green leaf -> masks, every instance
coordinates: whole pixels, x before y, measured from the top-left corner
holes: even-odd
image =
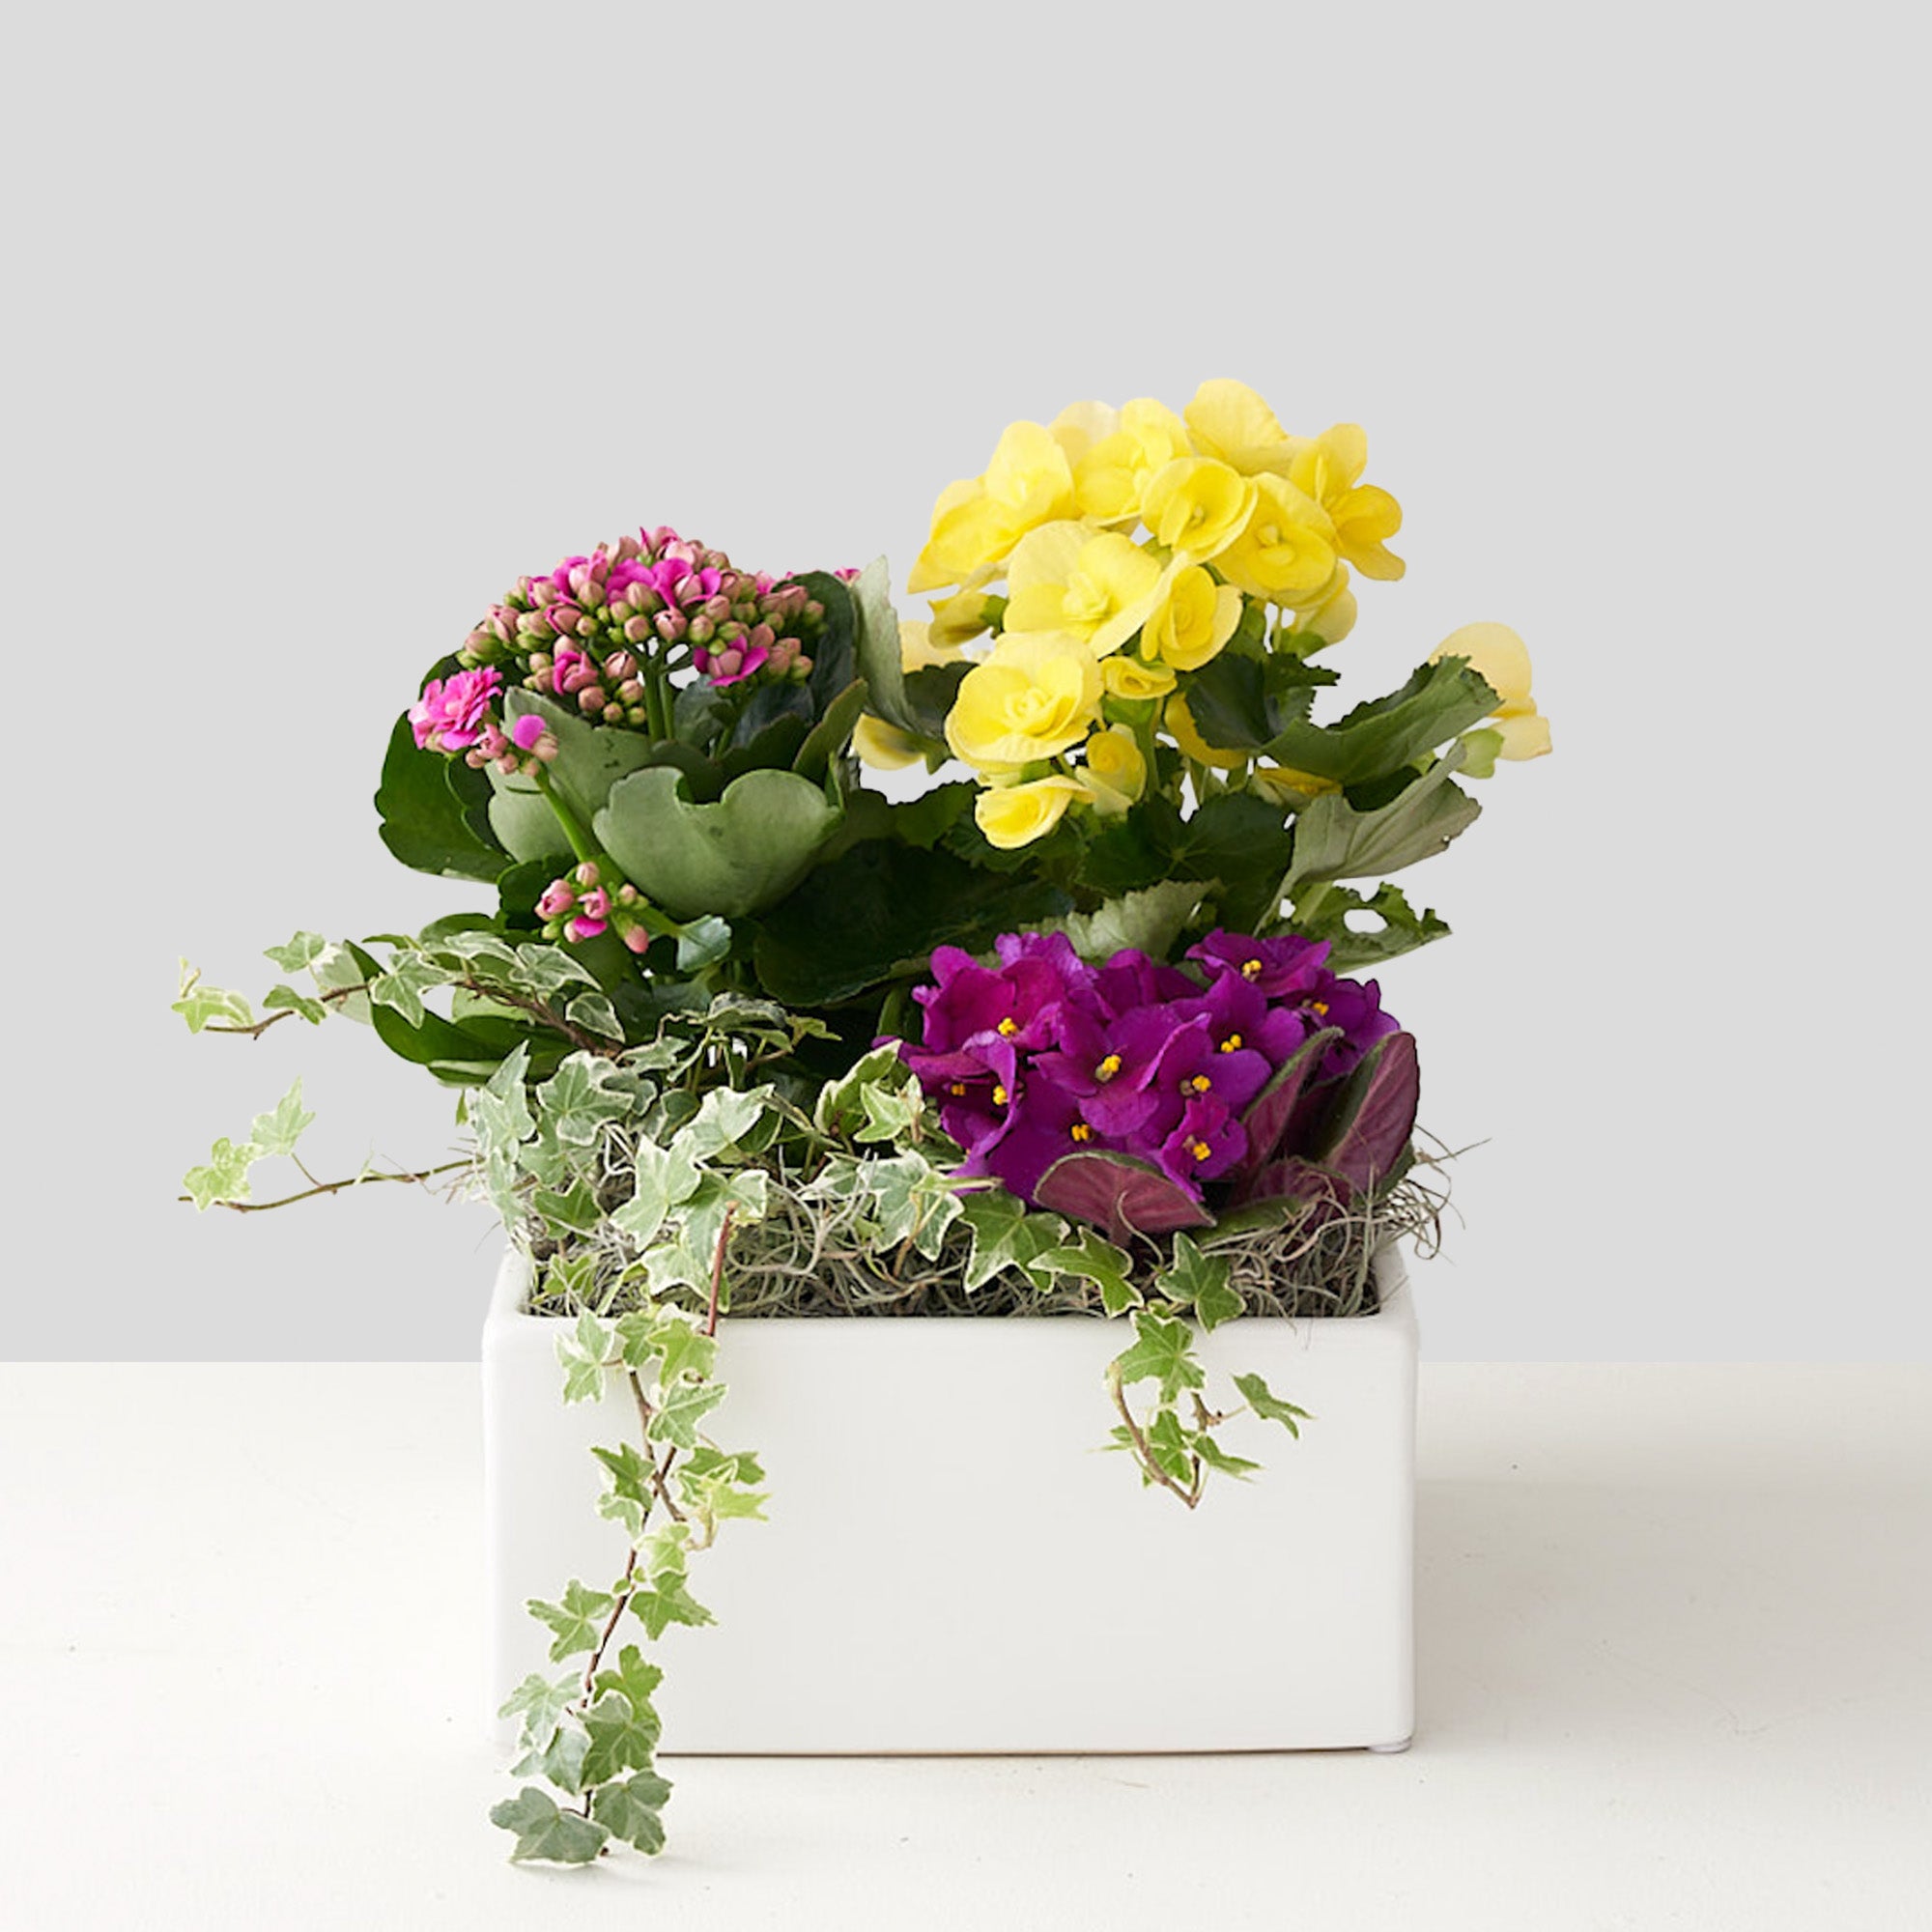
[[[915,712],[907,696],[897,617],[890,601],[890,571],[884,556],[874,559],[847,588],[857,624],[856,647],[858,669],[867,689],[868,707],[878,716],[902,730],[927,738],[935,733]]]
[[[1159,1382],[1161,1402],[1172,1403],[1185,1389],[1202,1387],[1206,1376],[1192,1352],[1192,1336],[1185,1321],[1144,1307],[1131,1312],[1137,1340],[1112,1365],[1123,1385],[1151,1379]]]
[[[497,1711],[498,1718],[521,1718],[521,1740],[525,1747],[541,1751],[549,1747],[564,1715],[579,1693],[580,1681],[575,1672],[550,1679],[539,1673],[530,1673]]]
[[[316,1117],[301,1107],[302,1080],[298,1077],[272,1110],[257,1115],[251,1123],[250,1138],[259,1156],[264,1157],[292,1154],[303,1131]]]
[[[590,1746],[583,1764],[583,1785],[600,1786],[624,1770],[650,1771],[661,1725],[655,1711],[648,1703],[640,1716],[628,1695],[614,1689],[606,1691],[583,1713],[582,1720]]]
[[[569,1023],[580,1030],[612,1041],[622,1041],[624,1035],[611,1001],[602,991],[582,993],[571,1000],[565,1009],[565,1016]]]
[[[583,828],[587,828],[617,781],[652,764],[657,752],[651,740],[638,732],[590,724],[573,707],[566,707],[545,695],[513,688],[503,699],[507,724],[526,715],[539,715],[557,741],[557,754],[545,768],[546,780]],[[554,811],[531,781],[506,777],[490,771],[497,791],[489,811],[493,827],[520,860],[569,855],[571,849]],[[553,840],[563,837],[560,849]]]
[[[1093,1282],[1100,1291],[1103,1308],[1108,1317],[1117,1317],[1139,1303],[1141,1296],[1131,1278],[1131,1260],[1124,1252],[1092,1229],[1082,1229],[1075,1244],[1049,1248],[1025,1266],[1033,1278],[1069,1276]]]
[[[727,1390],[723,1383],[679,1381],[662,1390],[660,1403],[651,1418],[647,1433],[649,1439],[670,1443],[683,1451],[697,1447],[696,1424],[724,1399]]]
[[[1358,784],[1393,774],[1424,757],[1492,713],[1500,700],[1491,687],[1460,658],[1449,658],[1419,667],[1398,691],[1351,710],[1333,726],[1319,726],[1301,720],[1291,723],[1263,748],[1265,756],[1299,771],[1345,785]]]
[[[551,1798],[533,1786],[526,1786],[513,1799],[501,1801],[489,1813],[492,1823],[514,1833],[518,1841],[510,1856],[513,1862],[538,1861],[568,1864],[584,1864],[595,1859],[611,1835],[605,1825],[560,1809]]]
[[[327,1016],[327,1009],[321,1001],[285,984],[277,984],[270,990],[262,1002],[266,1010],[289,1009],[294,1011],[310,1024],[319,1024]]]
[[[611,1354],[611,1337],[610,1328],[593,1314],[587,1311],[582,1313],[573,1328],[557,1338],[556,1352],[565,1373],[564,1401],[568,1404],[600,1399],[604,1391],[607,1366]]]
[[[647,1856],[656,1855],[665,1846],[665,1833],[659,1813],[672,1791],[669,1782],[646,1768],[627,1779],[599,1786],[591,1804],[596,1822],[608,1829],[612,1836],[631,1845]]]
[[[1154,1278],[1156,1288],[1175,1301],[1191,1306],[1206,1332],[1224,1322],[1240,1315],[1244,1306],[1240,1294],[1229,1286],[1230,1263],[1225,1257],[1205,1254],[1185,1233],[1176,1233],[1173,1264]]]
[[[668,1388],[687,1378],[702,1379],[712,1374],[719,1346],[715,1337],[704,1333],[695,1319],[670,1311],[657,1317],[653,1333],[654,1350],[662,1357],[657,1378]]]
[[[381,974],[369,986],[369,997],[375,1007],[394,1009],[411,1027],[421,1027],[425,1014],[422,993],[449,982],[449,972],[419,952],[397,953],[389,970]]]
[[[724,919],[706,914],[684,924],[677,937],[675,964],[680,975],[696,977],[726,956],[732,944],[733,930]]]
[[[841,1076],[824,1084],[813,1108],[813,1123],[822,1134],[857,1139],[863,1126],[873,1118],[865,1097],[868,1089],[880,1085],[895,1087],[907,1073],[896,1043],[887,1043],[869,1051]]]
[[[599,1514],[608,1519],[622,1522],[634,1539],[640,1534],[655,1498],[656,1463],[633,1445],[625,1443],[614,1449],[594,1445],[591,1454],[604,1465],[610,1477],[610,1485],[598,1503]]]
[[[608,1665],[596,1674],[592,1686],[598,1692],[618,1691],[628,1698],[639,1722],[656,1720],[652,1699],[663,1678],[663,1669],[646,1662],[636,1645],[622,1647],[616,1665]]]
[[[1280,885],[1279,896],[1299,899],[1308,885],[1342,879],[1374,876],[1400,869],[1441,851],[1480,814],[1480,806],[1449,781],[1461,759],[1461,747],[1456,747],[1389,802],[1371,810],[1358,810],[1340,792],[1315,798],[1295,818],[1292,863]]]
[[[1210,1430],[1205,1429],[1186,1433],[1186,1440],[1191,1451],[1210,1467],[1221,1473],[1243,1480],[1263,1466],[1258,1463],[1235,1456],[1225,1450],[1216,1442]]]
[[[961,1215],[964,1208],[952,1175],[941,1170],[916,1151],[888,1157],[868,1157],[862,1165],[865,1185],[871,1197],[872,1217],[878,1242],[890,1247],[910,1240],[928,1261],[939,1258],[947,1228]]]
[[[1307,938],[1330,944],[1329,969],[1351,977],[1448,934],[1451,928],[1431,909],[1416,914],[1400,889],[1385,881],[1368,897],[1341,884],[1328,884],[1319,891],[1311,891],[1295,911],[1294,929]],[[1381,923],[1372,930],[1358,931],[1348,923],[1350,915],[1374,915]]]
[[[308,969],[327,949],[327,943],[321,934],[299,929],[285,946],[267,948],[263,956],[285,971],[295,972]]]
[[[1075,952],[1085,960],[1102,963],[1123,948],[1141,951],[1159,960],[1167,957],[1174,942],[1209,889],[1208,884],[1185,880],[1171,880],[1110,899],[1092,914],[1071,914],[1050,923],[1046,929],[1065,931]]]
[[[212,1023],[246,1027],[253,1025],[253,1013],[248,1002],[241,993],[201,985],[198,973],[182,960],[180,994],[170,1009],[183,1015],[191,1033],[198,1033]]]
[[[716,1621],[709,1610],[691,1597],[686,1587],[685,1553],[688,1532],[684,1525],[673,1525],[653,1535],[645,1549],[645,1581],[632,1596],[630,1607],[642,1623],[654,1641],[671,1625],[702,1626]]]
[[[549,1653],[551,1661],[561,1662],[572,1655],[595,1652],[604,1623],[616,1602],[611,1594],[586,1588],[581,1581],[574,1579],[567,1585],[561,1601],[554,1603],[530,1598],[526,1605],[530,1615],[547,1626],[554,1634]]]
[[[1064,1250],[1068,1231],[1065,1223],[1058,1215],[1030,1213],[1021,1200],[1002,1189],[989,1189],[967,1196],[960,1204],[959,1217],[972,1232],[973,1247],[961,1283],[968,1293],[976,1291],[1007,1269],[1019,1270],[1039,1285],[1046,1256]]]
[[[841,813],[817,784],[789,771],[755,769],[733,781],[715,804],[694,804],[681,773],[661,767],[637,772],[617,782],[594,821],[595,836],[640,891],[681,920],[709,914],[730,919],[772,905],[791,892],[811,867],[814,856],[836,830]]]
[[[703,1162],[742,1141],[762,1119],[773,1095],[769,1086],[747,1092],[715,1086],[705,1093],[695,1117],[673,1137],[672,1149],[694,1163]]]
[[[1260,1374],[1242,1374],[1234,1377],[1235,1385],[1252,1409],[1260,1418],[1280,1421],[1293,1437],[1299,1435],[1298,1421],[1313,1419],[1306,1410],[1274,1396]]]
[[[1157,1410],[1143,1432],[1152,1460],[1170,1477],[1183,1486],[1190,1485],[1194,1474],[1193,1454],[1188,1434],[1183,1429],[1174,1408],[1163,1406]]]
[[[573,1796],[580,1795],[584,1785],[583,1768],[589,1741],[583,1731],[573,1726],[563,1726],[554,1732],[545,1747],[529,1749],[511,1769],[510,1775],[516,1776],[541,1776],[557,1788]]]
[[[380,835],[391,853],[407,867],[443,876],[492,882],[510,864],[510,856],[490,829],[490,780],[458,757],[418,749],[406,713],[393,727],[374,803],[381,818]],[[458,668],[453,658],[443,660],[430,674],[442,677]]]
[[[249,1171],[259,1152],[251,1140],[237,1144],[224,1136],[213,1144],[208,1164],[187,1171],[183,1183],[199,1212],[219,1202],[246,1200],[249,1192]]]

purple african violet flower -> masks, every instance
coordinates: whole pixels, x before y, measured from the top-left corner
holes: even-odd
[[[1271,1000],[1304,994],[1314,987],[1330,951],[1328,943],[1293,935],[1272,939],[1257,939],[1217,929],[1188,951],[1187,957],[1202,962],[1211,974],[1236,973]]]
[[[501,686],[501,677],[494,668],[454,671],[446,680],[432,679],[409,716],[417,748],[448,752],[463,751],[476,744],[483,733],[490,703]]]
[[[1400,1030],[1398,1020],[1380,1009],[1378,981],[1356,981],[1324,972],[1300,1009],[1312,1034],[1318,1028],[1341,1028],[1344,1037],[1332,1043],[1323,1056],[1319,1077],[1326,1081],[1349,1073],[1376,1041]]]
[[[1220,1177],[1236,1166],[1248,1151],[1245,1133],[1228,1106],[1208,1095],[1200,1095],[1188,1101],[1176,1126],[1151,1155],[1157,1165],[1183,1186],[1195,1191],[1201,1183]]]
[[[1066,996],[1060,973],[1049,959],[1027,955],[993,970],[979,965],[959,948],[943,946],[931,955],[935,986],[916,989],[914,997],[924,1009],[923,1044],[929,1051],[950,1052],[979,1035],[993,1033],[1023,1048],[1037,1049],[1052,1042],[1055,1009]]]

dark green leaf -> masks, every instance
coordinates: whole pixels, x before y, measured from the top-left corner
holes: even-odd
[[[491,786],[488,778],[457,757],[418,749],[406,713],[393,727],[375,799],[384,843],[405,866],[440,875],[492,882],[511,861],[490,827]],[[444,660],[431,675],[446,675],[457,668],[454,658]]]

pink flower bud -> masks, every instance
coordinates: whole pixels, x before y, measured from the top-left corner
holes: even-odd
[[[628,906],[636,904],[639,897],[637,888],[628,881],[620,886],[617,895],[618,903]]]
[[[555,920],[572,910],[576,903],[576,897],[567,880],[559,879],[549,885],[537,902],[535,909],[537,916],[545,920]]]
[[[601,921],[608,920],[611,909],[611,899],[608,891],[599,886],[586,894],[580,903],[580,909],[584,916]]]
[[[635,954],[641,954],[647,952],[652,941],[652,935],[641,925],[634,924],[625,928],[621,934],[622,944]]]
[[[521,751],[527,753],[535,750],[547,727],[544,719],[536,713],[530,713],[518,718],[513,724],[509,735],[512,743]]]
[[[577,692],[577,700],[581,710],[586,714],[603,711],[607,702],[606,696],[599,686],[591,684]]]
[[[618,687],[617,697],[624,705],[635,705],[642,700],[644,694],[644,687],[638,678],[628,678]]]
[[[576,885],[586,890],[597,888],[600,883],[600,870],[595,862],[586,860],[579,864],[568,876]]]
[[[608,682],[620,683],[634,677],[638,668],[636,661],[629,653],[620,650],[612,653],[604,663],[604,677]]]
[[[695,644],[708,644],[716,635],[716,626],[708,616],[701,614],[690,622],[688,635]]]
[[[606,921],[573,917],[565,928],[567,938],[573,941],[582,942],[600,936],[607,928]]]
[[[687,624],[681,612],[667,610],[656,617],[654,626],[662,641],[668,644],[674,644],[682,640],[686,634]]]

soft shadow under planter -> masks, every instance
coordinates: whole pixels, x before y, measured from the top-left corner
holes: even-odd
[[[692,1567],[692,1590],[717,1615],[714,1627],[670,1629],[650,1653],[667,1672],[659,1696],[665,1753],[1131,1752],[1401,1747],[1413,1729],[1412,1535],[1416,1324],[1399,1254],[1378,1258],[1379,1313],[1347,1320],[1238,1319],[1201,1341],[1210,1405],[1235,1372],[1259,1371],[1277,1394],[1312,1412],[1299,1440],[1251,1416],[1227,1427],[1228,1447],[1265,1465],[1250,1482],[1213,1481],[1195,1511],[1143,1486],[1123,1455],[1099,1452],[1114,1421],[1103,1372],[1129,1338],[1123,1323],[1075,1317],[726,1320],[718,1367],[730,1394],[708,1420],[714,1440],[758,1453],[769,1478],[769,1521],[734,1522]],[[554,1345],[563,1324],[523,1313],[526,1266],[513,1254],[500,1269],[483,1341],[492,1710],[529,1670],[554,1671],[526,1600],[556,1597],[572,1577],[601,1589],[621,1568],[624,1531],[595,1513],[602,1473],[588,1448],[636,1438],[636,1415],[620,1392],[566,1408]],[[1171,1660],[1156,1681],[1145,1663],[1151,1636]],[[515,1726],[492,1721],[506,1747]]]

